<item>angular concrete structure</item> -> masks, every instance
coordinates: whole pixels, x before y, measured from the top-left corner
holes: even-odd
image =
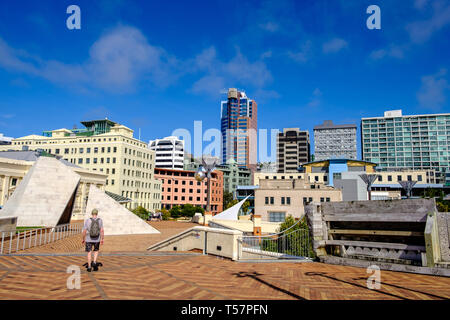
[[[52,227],[70,222],[75,197],[78,185],[81,177],[68,167],[55,158],[45,157],[40,157],[30,169],[0,212],[0,217],[17,217],[17,226]]]
[[[95,186],[91,185],[89,192],[88,200],[85,217],[87,218],[91,216],[91,213],[94,208],[99,211],[99,217],[102,218],[104,227],[105,235],[118,235],[141,234],[156,234],[160,232],[107,195],[106,193]]]

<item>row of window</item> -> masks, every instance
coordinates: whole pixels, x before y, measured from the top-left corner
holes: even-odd
[[[291,197],[281,197],[280,200],[280,204],[283,205],[291,205]],[[273,197],[265,197],[265,205],[275,205],[275,198]],[[311,197],[303,197],[303,203],[306,204],[313,202],[313,198]],[[320,202],[329,202],[331,201],[329,197],[321,197],[320,200]]]
[[[174,196],[173,199],[173,201],[179,201],[177,200],[186,201],[186,196]],[[222,201],[221,198],[217,197],[211,197],[211,201],[218,202]],[[166,201],[170,201],[171,200],[171,196],[169,194],[166,198]],[[188,198],[189,200],[187,201],[194,201],[193,198],[193,196],[189,196]],[[196,201],[199,202],[201,201],[201,197],[196,197]],[[164,195],[162,195],[161,200],[162,201],[164,201]],[[206,198],[205,196],[204,201],[207,201],[207,197]]]

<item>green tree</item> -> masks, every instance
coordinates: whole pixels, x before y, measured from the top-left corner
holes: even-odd
[[[170,216],[171,216],[169,211],[166,209],[164,208],[160,210],[157,210],[158,213],[159,211],[162,215],[162,220],[169,220]]]
[[[281,225],[278,230],[279,235],[271,239],[264,239],[261,244],[262,250],[282,253],[297,256],[302,256],[315,257],[315,255],[312,246],[312,242],[309,236],[309,230],[305,216],[301,221],[297,222],[290,214]]]
[[[232,201],[233,201],[233,193],[229,192],[224,190],[223,197],[223,208],[228,208],[228,204]]]
[[[144,207],[140,206],[139,206],[132,210],[131,211],[142,219],[147,220],[149,216],[149,211],[147,211]]]
[[[169,210],[171,217],[175,218],[179,218],[182,214],[182,210],[180,206],[175,206],[173,207]]]
[[[250,204],[249,200],[245,201],[241,207],[241,210],[242,214],[246,215],[248,211]],[[225,210],[229,208],[230,208],[240,202],[236,199],[231,201],[230,201],[226,207],[224,207],[224,211]]]
[[[198,212],[203,214],[204,213],[204,209],[203,208],[198,206],[194,206],[191,204],[185,204],[182,209],[181,211],[181,215],[187,217],[192,217]]]

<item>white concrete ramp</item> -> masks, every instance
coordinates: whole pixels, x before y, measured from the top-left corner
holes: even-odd
[[[54,158],[46,157],[39,157],[35,163],[30,169],[0,212],[0,217],[6,217],[8,216],[17,217],[17,226],[21,227],[25,226],[54,227],[57,225],[65,211],[71,211],[68,206],[74,195],[80,180],[80,176],[58,160]],[[71,219],[69,215],[67,219]],[[69,213],[66,212],[65,216]]]
[[[88,200],[85,217],[87,218],[91,216],[91,213],[94,208],[99,211],[99,217],[102,218],[104,227],[105,235],[118,235],[141,234],[154,234],[161,233],[146,222],[134,214],[126,208],[107,195],[106,193],[95,186],[91,185],[89,192]]]

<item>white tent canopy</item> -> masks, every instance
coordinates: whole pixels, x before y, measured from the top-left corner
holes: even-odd
[[[212,220],[216,219],[221,220],[238,220],[238,213],[244,203],[249,197],[248,195],[247,197],[235,205],[216,215],[212,217]]]

